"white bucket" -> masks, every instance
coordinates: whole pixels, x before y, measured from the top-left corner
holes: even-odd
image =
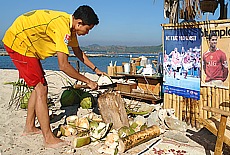
[[[125,63],[124,66],[124,71],[125,73],[129,73],[130,71],[130,64],[129,63]]]

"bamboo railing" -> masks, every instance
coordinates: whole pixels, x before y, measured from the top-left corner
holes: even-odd
[[[206,119],[216,115],[216,114],[212,112],[208,112],[202,109],[205,106],[213,107],[228,111],[230,111],[229,106],[229,98],[230,94],[229,93],[229,89],[218,88],[212,87],[201,87],[200,92],[200,100],[190,99],[192,98],[187,98],[173,94],[164,93],[164,103],[163,108],[166,109],[173,108],[175,111],[175,116],[180,120],[184,121],[189,125],[198,129],[202,128],[199,122],[199,118],[201,118]]]

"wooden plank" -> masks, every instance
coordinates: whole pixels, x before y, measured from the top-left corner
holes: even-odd
[[[205,106],[204,108],[203,106],[203,110],[210,111],[208,112],[213,112],[219,114],[227,116],[230,116],[230,112],[222,110],[217,108]]]
[[[222,154],[222,150],[224,138],[225,131],[227,119],[227,116],[221,115],[220,123],[219,126],[218,130],[216,143],[215,148],[215,153],[213,154],[217,155],[221,155]]]
[[[121,96],[123,96],[132,97],[137,99],[148,100],[152,102],[153,103],[163,101],[163,100],[160,96],[147,94],[138,93],[132,92],[134,93],[120,92]]]
[[[210,120],[206,120],[202,118],[199,118],[199,121],[202,125],[216,136],[217,136],[218,131],[214,123],[210,123]],[[226,133],[225,131],[224,139],[224,143],[228,145],[229,147],[230,145],[230,137],[228,135],[230,134],[226,134]],[[230,130],[225,130],[228,131]]]

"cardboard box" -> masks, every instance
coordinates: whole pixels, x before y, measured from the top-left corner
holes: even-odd
[[[159,95],[160,93],[161,87],[159,83],[156,85],[146,84],[142,83],[138,83],[138,87],[146,93],[148,94]]]
[[[132,91],[132,89],[136,89],[137,88],[137,84],[135,83],[129,84],[131,83],[118,83],[117,86],[117,90],[122,92],[131,93]]]

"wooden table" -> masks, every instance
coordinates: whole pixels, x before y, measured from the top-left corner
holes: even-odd
[[[161,89],[162,87],[163,82],[163,78],[162,76],[154,75],[150,76],[150,75],[135,74],[130,74],[122,72],[119,72],[115,74],[118,76],[112,76],[112,78],[117,78],[130,79],[134,79],[139,87],[145,91],[145,93],[144,94],[140,93],[136,93],[132,92],[128,93],[126,92],[122,92],[122,89],[121,91],[121,95],[123,96],[127,96],[136,98],[146,100],[151,100],[153,104],[159,101],[163,101],[163,97]],[[155,88],[155,92],[154,90]]]

